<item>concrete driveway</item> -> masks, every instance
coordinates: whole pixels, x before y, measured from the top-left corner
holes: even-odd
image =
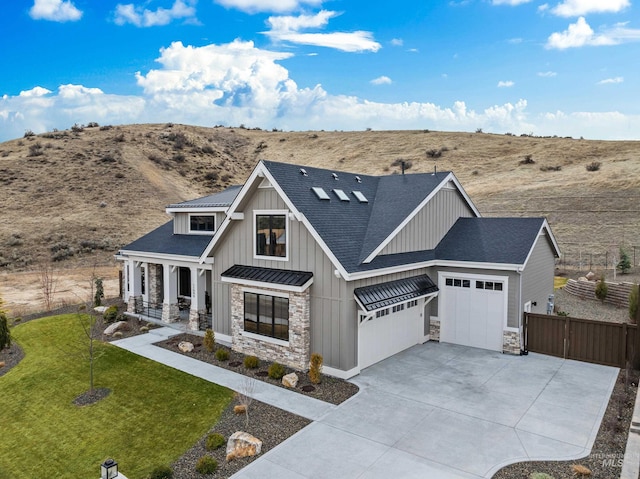
[[[587,455],[592,447],[618,373],[618,369],[535,354],[519,357],[454,345],[429,342],[412,348],[367,369],[353,380],[361,387],[361,392],[284,442],[232,477],[236,479],[275,477],[282,479],[327,478],[335,479],[358,478],[431,478],[436,479],[489,478],[504,465],[525,460],[552,460],[575,459]]]

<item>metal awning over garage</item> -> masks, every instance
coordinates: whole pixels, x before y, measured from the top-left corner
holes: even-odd
[[[364,287],[356,288],[354,294],[357,302],[368,312],[373,311],[407,301],[431,295],[435,295],[438,291],[436,284],[430,279],[428,275],[420,275],[412,277],[378,284]]]
[[[282,289],[296,291],[303,291],[313,283],[313,272],[296,271],[240,265],[235,265],[220,274],[222,281],[247,285],[260,286],[277,285]]]

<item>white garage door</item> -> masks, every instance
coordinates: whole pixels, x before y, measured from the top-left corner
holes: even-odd
[[[439,301],[440,341],[498,351],[502,351],[503,339],[503,330],[506,323],[507,302],[506,304],[507,282],[507,277],[489,277],[470,275],[444,275],[441,272],[439,280],[441,293]]]
[[[423,325],[421,313],[422,301],[415,300],[378,311],[374,317],[360,322],[359,331],[359,365],[361,369],[369,366],[421,342],[423,335]]]

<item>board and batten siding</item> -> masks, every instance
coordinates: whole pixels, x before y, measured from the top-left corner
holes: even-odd
[[[190,226],[189,211],[184,213],[174,213],[174,234],[190,234]],[[215,220],[214,226],[216,230],[224,218],[224,215],[221,213],[208,213],[201,213],[201,215],[206,216],[215,216],[214,222]],[[191,212],[191,214],[197,215],[200,213]]]
[[[546,232],[538,236],[538,237],[528,261],[522,273],[522,305],[529,301],[537,303],[534,307],[533,303],[531,313],[546,314],[548,296],[554,292],[554,279],[555,257]]]
[[[458,190],[448,187],[443,187],[402,229],[383,249],[380,253],[381,255],[434,249],[458,218],[476,216]]]
[[[224,271],[236,264],[289,270],[310,271],[314,276],[310,291],[311,313],[311,351],[322,354],[325,366],[346,370],[356,366],[357,359],[357,322],[354,313],[348,316],[352,310],[353,296],[346,295],[346,282],[334,274],[335,267],[303,224],[295,219],[287,218],[288,238],[288,261],[254,258],[254,220],[253,211],[258,210],[289,210],[274,188],[257,188],[243,206],[244,219],[233,221],[212,253],[214,260],[212,307],[215,330],[223,334],[231,335],[230,287],[228,283],[223,283],[219,279]],[[277,285],[272,289],[277,290]]]
[[[438,272],[445,272],[453,275],[458,274],[466,274],[496,276],[504,276],[508,277],[508,300],[507,323],[508,327],[518,328],[520,323],[519,319],[520,311],[518,298],[519,294],[520,276],[516,271],[505,271],[484,269],[464,268],[436,267],[432,270],[433,276],[430,277],[438,279]],[[438,297],[431,302],[431,316],[438,317]]]

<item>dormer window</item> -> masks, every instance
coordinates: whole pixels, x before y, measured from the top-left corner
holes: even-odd
[[[215,231],[215,215],[196,215],[194,214],[189,216],[189,228],[190,232],[195,233],[211,233]]]

